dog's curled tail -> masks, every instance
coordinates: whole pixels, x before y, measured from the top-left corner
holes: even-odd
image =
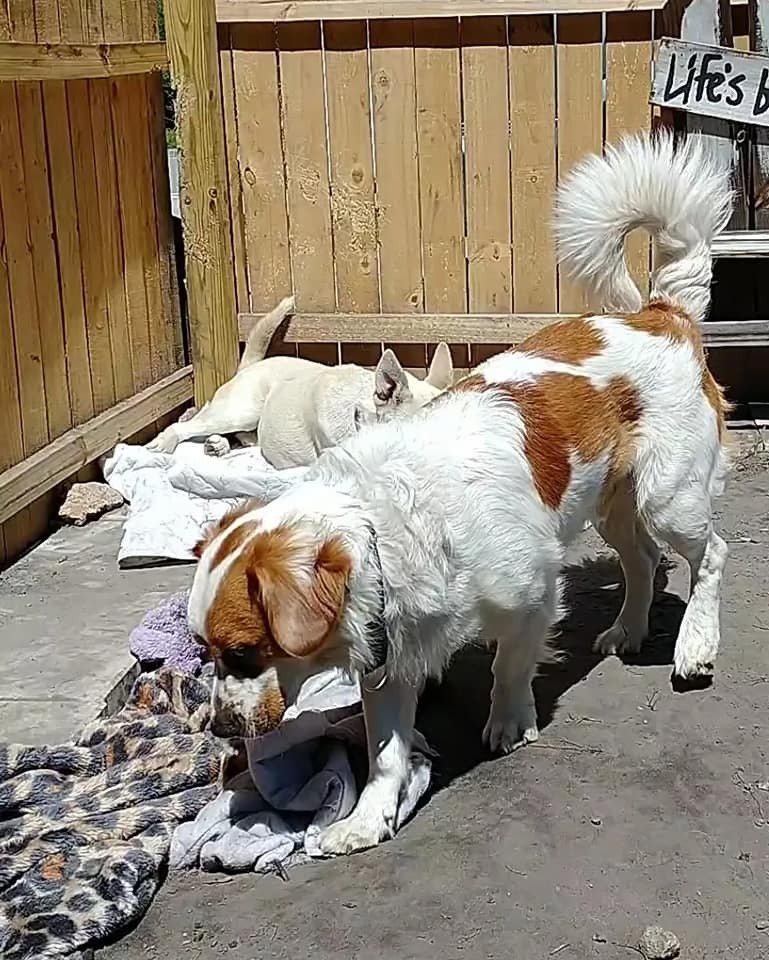
[[[591,156],[582,161],[561,183],[556,198],[554,225],[559,261],[570,277],[582,283],[598,300],[602,309],[635,313],[643,308],[643,297],[629,274],[625,260],[625,239],[630,232],[641,227],[652,235],[655,247],[655,268],[652,280],[651,299],[663,299],[681,308],[696,322],[703,321],[709,308],[712,267],[711,241],[725,227],[730,217],[732,199],[728,171],[698,137],[690,137],[676,145],[670,132],[626,138],[617,147],[607,147],[605,157]]]
[[[269,313],[257,321],[249,332],[243,354],[238,369],[240,370],[254,363],[263,359],[266,355],[273,337],[283,321],[295,311],[295,298],[291,296],[285,298]]]

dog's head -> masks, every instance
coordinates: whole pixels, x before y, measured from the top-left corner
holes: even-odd
[[[453,381],[453,364],[450,351],[446,343],[440,343],[437,347],[425,379],[421,380],[406,372],[391,349],[385,350],[375,370],[373,405],[373,412],[364,410],[360,407],[356,408],[355,416],[358,427],[367,422],[382,422],[398,416],[412,414],[451,386]]]
[[[280,511],[253,504],[223,519],[198,546],[199,561],[189,598],[188,613],[190,627],[206,646],[216,668],[212,701],[212,731],[220,737],[243,738],[264,734],[278,725],[288,702],[292,702],[304,679],[345,655],[336,648],[336,630],[344,607],[352,560],[340,537],[325,535],[315,522],[282,516]]]

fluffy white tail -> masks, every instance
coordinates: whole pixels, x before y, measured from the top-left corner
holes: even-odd
[[[268,314],[255,323],[248,335],[244,351],[238,369],[241,369],[263,359],[266,355],[273,337],[281,323],[295,311],[295,298],[291,296],[285,298]]]
[[[598,299],[603,309],[634,313],[643,308],[643,299],[625,264],[625,238],[636,228],[645,228],[654,238],[655,252],[651,299],[663,299],[684,309],[697,322],[704,320],[709,307],[712,269],[711,241],[728,223],[732,201],[728,171],[696,136],[675,145],[670,133],[664,132],[651,136],[639,136],[625,139],[616,147],[608,147],[604,157],[592,156],[583,160],[558,188],[554,223],[559,261],[571,278],[581,282]]]

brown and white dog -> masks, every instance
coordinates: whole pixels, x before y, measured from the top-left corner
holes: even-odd
[[[595,643],[603,654],[637,652],[647,634],[653,577],[663,543],[683,555],[691,569],[691,593],[675,648],[674,673],[686,679],[711,672],[719,644],[719,589],[728,549],[713,527],[711,503],[721,486],[727,465],[722,445],[725,403],[706,366],[698,325],[710,304],[711,240],[729,219],[729,179],[697,141],[675,149],[670,137],[631,139],[606,155],[586,160],[560,189],[555,217],[561,262],[596,291],[613,313],[556,323],[510,351],[491,358],[455,388],[410,417],[372,425],[329,452],[270,502],[251,504],[225,520],[204,542],[189,601],[189,621],[218,664],[213,710],[221,733],[245,735],[273,722],[307,676],[333,664],[361,674],[370,761],[369,780],[352,815],[325,830],[320,845],[329,855],[369,847],[393,835],[411,747],[417,691],[427,677],[438,676],[456,650],[475,639],[496,642],[490,714],[483,736],[492,750],[508,751],[539,736],[531,683],[559,609],[559,574],[566,547],[589,519],[620,555],[627,589],[618,619]],[[644,306],[624,264],[624,237],[639,225],[654,234],[657,255],[651,302]]]

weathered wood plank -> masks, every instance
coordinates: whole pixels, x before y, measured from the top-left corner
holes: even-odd
[[[377,245],[371,127],[366,24],[360,20],[341,23],[329,23],[324,29],[325,44],[331,189],[332,221],[338,309],[352,311],[376,311],[379,306]]]
[[[379,237],[382,309],[387,311],[418,312],[424,308],[417,146],[414,33],[412,21],[390,20],[371,22],[371,77],[374,111],[373,122],[377,172],[377,220]]]
[[[192,368],[188,366],[109,409],[82,425],[71,429],[36,453],[0,474],[0,522],[9,519],[37,498],[113,447],[117,443],[131,436],[165,414],[188,401],[192,394]]]
[[[465,135],[465,166],[468,254],[468,306],[471,312],[512,310],[512,291],[509,98],[507,27],[506,18],[473,18],[461,21],[463,108]]]
[[[552,16],[511,17],[508,24],[510,73],[513,283],[513,307],[516,312],[529,313],[537,312],[554,313],[557,309],[557,273],[554,247],[549,226],[556,181],[555,49]]]
[[[181,203],[186,245],[186,270],[196,403],[204,403],[233,373],[238,363],[238,351],[234,277],[232,267],[232,239],[227,190],[227,171],[223,127],[215,13],[213,3],[208,0],[168,0],[165,10],[170,60],[177,91],[177,123],[181,147]]]
[[[217,20],[224,22],[401,18],[423,18],[521,14],[571,13],[662,9],[666,0],[217,0]]]
[[[22,43],[0,42],[0,81],[13,80],[43,81],[109,77],[163,70],[168,64],[166,46],[163,42],[96,44],[87,45]]]
[[[589,153],[600,153],[602,149],[603,127],[602,52],[602,23],[600,14],[561,16],[557,18],[557,51],[558,175],[560,179]],[[589,297],[581,285],[573,282],[559,271],[559,311],[564,312],[583,312],[590,308]]]
[[[462,173],[460,71],[458,23],[452,20],[420,20],[415,23],[418,150],[425,303],[426,310],[465,310],[467,306],[463,181]]]

